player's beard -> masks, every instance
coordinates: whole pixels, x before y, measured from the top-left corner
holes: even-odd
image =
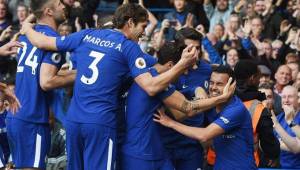
[[[56,16],[55,14],[54,17],[55,21],[57,25],[59,25],[64,22],[66,21],[66,17],[65,12],[57,12]]]

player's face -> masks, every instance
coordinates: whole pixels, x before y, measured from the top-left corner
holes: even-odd
[[[132,39],[132,40],[137,42],[140,40],[138,39],[145,35],[145,29],[147,26],[148,22],[146,21],[142,22],[138,22],[136,25],[135,23],[131,30],[131,34],[130,39]]]
[[[53,16],[55,21],[59,24],[65,21],[66,20],[65,9],[65,5],[60,1],[62,0],[54,0],[54,3],[53,8],[54,12]]]
[[[201,49],[200,42],[198,40],[186,39],[185,38],[184,42],[186,46],[193,45],[195,48],[196,46],[197,52],[199,53],[198,60],[201,56]]]
[[[224,87],[225,87],[227,82],[228,82],[229,78],[228,74],[223,73],[219,73],[213,72],[211,75],[209,87],[209,96],[211,97],[215,97],[221,95],[222,95]]]

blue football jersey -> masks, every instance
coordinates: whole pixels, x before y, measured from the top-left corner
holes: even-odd
[[[125,116],[126,124],[126,134],[124,143],[122,151],[126,154],[130,155],[139,159],[150,160],[157,160],[164,159],[166,155],[165,154],[163,145],[159,134],[158,125],[153,120],[153,115],[162,103],[162,99],[163,100],[173,94],[175,90],[174,86],[171,86],[154,97],[149,96],[136,82],[131,87],[128,94],[127,102],[126,117]],[[151,69],[151,73],[153,76],[157,76],[157,73],[155,69]]]
[[[187,99],[191,100],[195,95],[195,87],[201,87],[207,90],[208,86],[208,82],[210,78],[212,71],[211,65],[207,63],[203,60],[200,60],[197,64],[198,67],[195,69],[189,69],[188,74],[184,74],[180,76],[178,80],[174,83],[176,90],[180,91]],[[162,126],[160,131],[163,137],[163,140],[166,148],[170,149],[174,149],[178,150],[178,148],[184,148],[184,150],[190,153],[195,151],[199,149],[199,142],[196,140],[187,137],[179,133],[172,129],[168,128]],[[201,113],[191,118],[186,118],[183,122],[185,125],[199,127],[203,127],[204,121],[204,114]]]
[[[76,60],[77,74],[74,87],[74,93],[67,116],[67,120],[80,123],[93,123],[112,127],[116,127],[116,114],[118,106],[118,97],[123,80],[128,73],[134,78],[141,74],[149,71],[148,67],[144,58],[144,55],[137,43],[125,37],[126,36],[117,30],[109,29],[87,29],[70,35],[61,37],[56,39],[56,45],[59,51],[70,51]]]
[[[253,154],[254,150],[253,146],[254,142],[253,139],[253,135],[252,120],[250,114],[242,102],[237,96],[233,96],[233,97],[226,105],[220,113],[216,113],[214,108],[210,113],[207,113],[208,119],[212,122],[220,126],[225,132],[223,135],[218,136],[213,139],[213,145],[215,149],[216,155],[216,162],[214,166],[215,169],[222,169],[226,170],[237,169],[247,169],[252,170],[257,169],[255,163]]]
[[[18,41],[24,46],[18,50],[17,58],[18,66],[17,64],[16,83],[15,92],[22,106],[19,110],[15,115],[9,112],[8,116],[30,122],[39,123],[48,123],[49,111],[49,93],[51,92],[46,92],[41,89],[39,81],[40,81],[40,70],[42,63],[50,64],[60,68],[61,64],[61,60],[62,56],[60,54],[47,51],[39,49],[30,43],[26,36],[20,36]],[[37,31],[49,36],[55,37],[59,36],[57,32],[49,26],[45,25],[37,25],[33,28]]]

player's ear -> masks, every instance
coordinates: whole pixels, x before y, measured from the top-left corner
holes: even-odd
[[[50,8],[46,7],[44,10],[44,16],[51,15],[52,17],[53,13],[53,10]]]
[[[129,18],[127,22],[128,26],[131,28],[135,26],[134,22],[132,18]]]
[[[167,62],[168,68],[172,68],[174,65],[173,61],[169,61]]]

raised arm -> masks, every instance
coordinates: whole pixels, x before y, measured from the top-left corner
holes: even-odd
[[[154,96],[154,95],[168,87],[170,83],[176,80],[187,68],[195,63],[198,55],[196,48],[191,45],[190,45],[183,50],[182,56],[179,62],[173,67],[169,70],[155,77],[152,77],[150,73],[144,73],[138,76],[134,79],[140,87],[142,87],[150,96]]]
[[[200,112],[207,110],[214,107],[219,104],[225,102],[233,95],[235,87],[235,83],[231,84],[232,79],[230,79],[227,84],[222,95],[215,97],[204,99],[203,99],[192,101],[187,100],[181,93],[177,91],[163,101],[166,106],[173,109],[183,112],[184,113],[179,114],[178,112],[175,112],[175,115],[176,119],[181,119],[184,117],[181,115],[186,115],[187,117],[191,117],[195,115]]]
[[[32,27],[34,26],[30,23],[24,22],[22,25],[21,34],[25,34],[26,36],[32,44],[38,48],[51,51],[56,51],[58,50],[56,46],[56,38],[54,37],[50,37],[35,31]]]
[[[10,111],[12,111],[12,113],[16,113],[21,106],[19,101],[12,90],[5,84],[0,82],[0,101],[1,99],[0,104],[1,102],[0,107],[1,111],[4,106],[5,106],[4,103],[5,99],[7,102],[8,100],[9,106]]]
[[[224,130],[218,125],[214,123],[210,124],[208,127],[204,128],[190,127],[175,121],[169,118],[165,113],[160,110],[159,113],[160,114],[155,114],[155,116],[154,121],[155,121],[165,126],[173,129],[182,134],[186,136],[200,141],[201,142],[206,142],[215,137],[220,135],[224,133]]]
[[[42,89],[46,91],[61,87],[65,87],[72,84],[75,80],[76,75],[76,71],[72,70],[67,70],[62,72],[58,72],[58,70],[56,66],[50,64],[44,63],[41,65],[40,76],[40,85]]]
[[[277,132],[280,137],[281,140],[285,145],[288,149],[290,151],[296,154],[296,153],[300,153],[300,140],[298,138],[290,136],[280,124],[277,119],[273,111],[272,114],[272,119],[274,124],[274,128],[276,132]],[[286,150],[286,148],[282,144],[280,145],[281,149]]]

